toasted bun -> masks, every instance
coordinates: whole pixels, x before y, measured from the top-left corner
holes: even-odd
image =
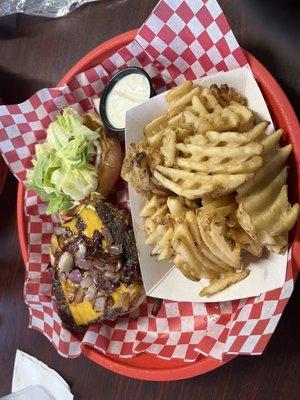
[[[119,178],[122,164],[122,154],[120,144],[115,134],[106,133],[104,139],[103,137],[105,147],[109,149],[106,151],[102,151],[102,157],[99,169],[98,182],[98,186],[97,191],[101,193],[105,197],[111,192],[118,178]]]
[[[101,133],[100,144],[102,152],[98,175],[98,183],[97,192],[101,193],[105,197],[111,192],[120,174],[122,163],[122,154],[120,144],[116,135],[116,134],[109,132],[105,132],[103,126],[102,122],[100,118],[97,114],[93,113],[86,113],[84,116],[84,122],[86,126],[93,130],[101,128]]]

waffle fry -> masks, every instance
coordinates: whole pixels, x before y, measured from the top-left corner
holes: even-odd
[[[230,104],[231,101],[233,100],[243,105],[246,105],[246,99],[242,96],[240,95],[230,88],[229,88],[227,84],[222,84],[219,88],[216,84],[212,84],[210,88],[211,92],[216,98],[219,101],[217,102],[223,106],[221,107],[225,107]]]
[[[197,174],[179,169],[171,168],[163,166],[157,166],[157,168],[154,172],[154,176],[161,185],[163,187],[175,193],[180,196],[186,197],[188,199],[192,200],[210,195],[216,197],[230,193],[231,193],[239,186],[252,176],[252,174],[234,174],[236,175],[219,174],[211,175]]]
[[[171,167],[174,165],[176,154],[176,132],[170,128],[166,128],[165,133],[164,131],[163,142],[160,151],[164,158],[164,164],[169,167]]]
[[[209,296],[219,292],[232,285],[233,284],[238,282],[244,279],[248,276],[250,272],[249,269],[245,269],[239,272],[229,273],[225,275],[221,278],[213,280],[210,284],[210,285],[206,287],[200,292],[200,296]]]
[[[173,103],[178,100],[186,94],[188,93],[191,88],[192,88],[193,84],[191,81],[186,81],[181,85],[177,87],[175,87],[169,91],[166,97],[169,104]]]
[[[262,246],[254,241],[240,226],[235,226],[237,227],[232,227],[229,231],[227,235],[227,238],[232,240],[240,245],[243,250],[245,250],[253,255],[259,258],[262,254]]]
[[[145,218],[152,216],[160,207],[166,203],[166,198],[162,197],[158,197],[157,195],[154,195],[150,197],[149,201],[145,203],[145,205],[143,208],[140,212],[140,217]]]
[[[230,229],[227,224],[226,220],[230,215],[235,213],[237,205],[233,197],[229,196],[215,201],[210,201],[197,211],[197,221],[200,233],[203,241],[207,247],[217,260],[220,265],[227,271],[232,271],[241,268],[241,247],[238,242],[229,241],[227,237]]]
[[[283,133],[283,130],[279,130],[261,140],[263,147],[264,166],[257,171],[252,180],[239,188],[237,199],[239,206],[237,213],[238,220],[243,229],[249,234],[254,241],[261,245],[266,246],[269,250],[280,254],[286,250],[288,243],[288,231],[294,226],[299,214],[299,204],[291,205],[288,200],[287,187],[286,183],[287,175],[287,167],[285,167],[285,163],[292,149],[291,144],[284,147],[279,147],[279,140]]]
[[[225,85],[202,88],[189,81],[169,91],[166,97],[169,105],[166,113],[150,122],[144,129],[145,138],[124,158],[133,160],[122,176],[145,196],[145,205],[139,215],[145,219],[144,229],[148,236],[146,242],[151,248],[151,253],[158,261],[167,260],[172,263],[189,279],[195,281],[205,278],[210,280],[210,284],[200,292],[200,296],[209,296],[247,277],[250,271],[244,267],[243,253],[246,252],[260,258],[264,248],[277,253],[282,252],[287,248],[288,232],[294,225],[299,213],[299,205],[290,205],[287,192],[287,168],[285,164],[292,149],[291,145],[278,147],[283,131],[279,130],[269,135],[265,134],[269,124],[266,120],[256,124],[253,112],[247,107],[246,99]],[[137,167],[142,171],[133,171]]]
[[[241,249],[252,244],[252,240],[245,232],[241,244],[238,235],[237,221],[235,218],[235,228],[231,228],[227,223],[228,216],[233,217],[238,206],[233,195],[216,199],[206,199],[202,208],[195,203],[182,197],[171,196],[165,197],[153,196],[147,198],[146,203],[139,215],[146,219],[144,229],[148,235],[145,244],[152,246],[151,255],[156,257],[157,261],[168,260],[174,264],[189,280],[198,281],[202,278],[213,280],[221,277],[229,272],[241,269]]]
[[[154,231],[150,234],[145,243],[153,246],[151,253],[152,256],[157,256],[157,260],[160,261],[172,257],[173,253],[171,246],[171,242],[174,234],[174,230],[172,226],[166,225],[157,225]]]
[[[233,192],[240,186],[252,178],[254,172],[262,166],[262,157],[263,145],[256,140],[265,132],[267,125],[265,121],[255,126],[253,112],[245,106],[246,100],[225,85],[220,88],[213,84],[211,88],[201,88],[188,81],[172,90],[166,95],[169,106],[167,112],[148,123],[144,129],[145,140],[142,146],[146,154],[147,166],[139,182],[139,174],[134,172],[134,165],[122,172],[122,177],[126,180],[132,182],[137,190],[144,193],[155,192],[149,180],[145,180],[145,176],[152,175],[155,179],[155,184],[159,190],[165,189],[188,199],[192,200],[206,196],[218,197]],[[137,152],[141,144],[136,147]]]
[[[200,198],[204,196],[221,196],[232,192],[252,177],[254,172],[262,166],[262,156],[263,146],[255,140],[264,133],[268,124],[265,121],[255,126],[253,113],[244,105],[245,101],[241,96],[235,95],[233,91],[224,86],[218,92],[215,85],[212,89],[208,88],[193,87],[189,81],[181,86],[171,90],[167,96],[169,107],[165,115],[154,120],[147,125],[144,132],[150,146],[163,155],[163,162],[151,167],[153,175],[161,186],[181,196],[191,199]],[[149,131],[155,136],[155,143],[149,141]],[[160,148],[156,147],[159,142]]]
[[[185,223],[182,222],[177,224],[172,242],[172,247],[176,255],[179,255],[186,265],[186,269],[193,278],[194,281],[198,281],[202,278],[206,278],[211,279],[217,276],[214,272],[217,270],[215,264],[208,259],[204,255],[195,244],[192,236],[190,231]],[[176,259],[174,264],[180,269],[181,265],[176,265]]]
[[[161,145],[163,138],[164,130],[167,125],[167,115],[163,115],[151,121],[144,129],[144,134],[146,139],[149,146],[155,149],[158,149]]]

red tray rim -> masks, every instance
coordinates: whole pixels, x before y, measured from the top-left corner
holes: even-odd
[[[159,381],[168,381],[184,379],[202,374],[210,371],[221,366],[235,357],[235,355],[228,356],[226,360],[221,362],[210,357],[200,356],[195,362],[189,363],[181,361],[160,359],[154,355],[142,353],[133,358],[127,359],[103,354],[89,346],[83,346],[83,353],[94,362],[110,370],[123,375],[137,379]],[[248,52],[244,50],[247,60],[256,76],[263,87],[263,91],[267,101],[272,104],[272,110],[276,113],[280,113],[284,128],[290,132],[295,132],[290,138],[296,152],[300,157],[300,142],[296,142],[295,137],[297,133],[300,137],[300,129],[297,117],[285,94],[274,78],[258,60]],[[135,29],[117,36],[105,42],[94,49],[77,62],[64,76],[58,83],[57,86],[61,86],[67,82],[78,73],[90,68],[94,61],[99,58],[104,59],[115,51],[131,42],[137,33],[137,29]],[[25,228],[26,220],[23,212],[24,208],[24,196],[25,190],[21,182],[18,186],[17,201],[17,221],[18,233],[21,250],[24,263],[28,258],[26,232]],[[300,241],[297,239],[295,243],[299,249],[298,253],[300,253]],[[297,225],[297,233],[300,233],[300,222]],[[300,264],[300,254],[297,261],[298,267]]]
[[[0,158],[0,195],[3,189],[7,174],[8,170],[8,169],[1,155]]]

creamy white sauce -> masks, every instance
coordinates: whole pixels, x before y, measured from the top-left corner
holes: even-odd
[[[125,76],[116,83],[109,93],[106,100],[106,113],[110,124],[116,128],[121,129],[125,127],[125,119],[126,111],[148,100],[150,96],[150,87],[148,79],[143,75],[134,73]]]

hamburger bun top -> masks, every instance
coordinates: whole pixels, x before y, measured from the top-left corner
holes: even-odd
[[[118,139],[116,134],[112,132],[105,131],[100,117],[95,113],[89,113],[84,113],[84,123],[89,129],[96,130],[100,128],[100,136],[101,158],[98,173],[98,183],[97,192],[101,193],[105,197],[111,192],[120,174],[122,163],[122,156],[121,147]]]

